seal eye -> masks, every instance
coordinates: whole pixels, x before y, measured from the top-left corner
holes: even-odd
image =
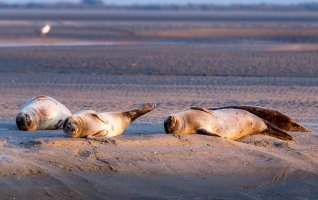
[[[68,124],[66,127],[67,132],[71,134],[75,131],[75,128],[71,125],[73,124]]]
[[[25,120],[27,125],[30,126],[32,122],[30,116],[27,114],[25,114]]]

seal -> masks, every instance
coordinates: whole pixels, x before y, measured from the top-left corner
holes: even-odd
[[[102,137],[112,137],[117,136],[122,134],[131,123],[141,116],[153,110],[157,106],[154,104],[147,104],[142,107],[138,109],[131,110],[123,112],[110,112],[98,113],[92,110],[86,110],[80,111],[74,114],[66,119],[63,125],[63,129],[64,133],[73,138],[80,138],[89,136]]]
[[[175,114],[170,115],[165,119],[164,124],[165,132],[169,134],[203,134],[212,136],[221,137],[231,140],[238,140],[254,134],[264,134],[284,140],[293,140],[293,137],[284,131],[308,132],[309,130],[298,124],[287,116],[275,110],[258,107],[248,106],[231,106],[226,107],[206,109],[201,107],[192,107],[191,109]]]
[[[226,106],[228,107],[212,108],[207,109],[210,110],[229,109],[231,108],[236,109],[240,109],[245,110],[256,115],[257,116],[275,125],[279,128],[286,131],[297,132],[309,132],[311,131],[302,126],[286,115],[276,110],[261,107],[253,106]]]
[[[63,123],[66,118],[71,115],[70,110],[65,106],[53,98],[48,96],[37,96],[27,101],[23,106],[19,112],[16,117],[16,124],[18,128],[23,131],[44,130],[51,130],[58,129],[62,128]]]

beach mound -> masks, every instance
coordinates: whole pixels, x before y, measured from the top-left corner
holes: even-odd
[[[40,187],[38,193],[42,197],[47,197],[47,193],[54,197],[64,197],[51,192],[57,189],[73,195],[74,191],[80,198],[86,195],[77,191],[84,187],[94,187],[85,191],[91,193],[102,188],[108,184],[120,187],[124,185],[117,180],[125,180],[125,184],[146,184],[149,190],[143,190],[143,196],[155,187],[161,188],[173,184],[173,188],[184,189],[180,181],[190,181],[190,185],[194,184],[201,185],[205,182],[211,184],[210,188],[214,191],[218,187],[231,189],[226,196],[230,197],[235,196],[238,191],[242,195],[258,193],[267,194],[274,191],[289,191],[283,194],[282,198],[290,197],[296,193],[300,196],[308,195],[305,191],[311,191],[316,185],[318,178],[318,150],[316,146],[318,139],[318,133],[294,133],[295,140],[290,142],[282,141],[268,136],[260,135],[251,136],[239,141],[231,141],[220,138],[201,135],[167,135],[160,132],[153,134],[146,134],[152,125],[156,129],[160,130],[159,124],[144,123],[137,123],[123,135],[112,139],[91,137],[86,139],[78,139],[66,138],[61,131],[47,132],[49,131],[22,132],[15,130],[6,130],[7,136],[1,144],[1,177],[10,181],[6,187],[12,190],[15,184],[14,180],[29,184],[28,186],[20,185],[16,189],[28,190],[26,187],[34,188],[50,179],[49,183],[55,183],[44,187]],[[203,186],[202,190],[196,190],[195,194],[202,196],[209,194],[209,187]],[[129,191],[121,195],[134,195],[137,190]],[[160,197],[173,197],[176,193],[171,192]],[[108,195],[121,196],[119,193],[108,191]],[[189,191],[184,191],[184,195],[190,195]],[[220,195],[226,194],[219,191]],[[139,134],[135,134],[138,129]]]

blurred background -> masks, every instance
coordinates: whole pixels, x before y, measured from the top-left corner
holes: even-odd
[[[0,4],[0,46],[6,47],[29,46],[96,46],[103,47],[111,45],[143,44],[147,48],[154,43],[157,47],[146,50],[138,45],[134,51],[125,50],[125,58],[117,60],[115,52],[109,58],[107,53],[104,58],[99,55],[100,51],[94,51],[95,58],[91,59],[84,57],[93,54],[90,50],[80,58],[74,54],[68,56],[70,60],[66,60],[62,58],[71,52],[60,53],[53,48],[45,50],[51,52],[43,57],[49,60],[44,60],[42,56],[21,54],[21,63],[14,58],[10,59],[3,56],[0,63],[23,72],[27,66],[37,67],[44,70],[53,67],[63,71],[65,67],[75,67],[79,70],[85,71],[89,67],[96,68],[93,70],[109,73],[179,74],[208,75],[268,76],[317,77],[318,71],[315,62],[307,62],[317,58],[312,55],[312,51],[318,49],[317,43],[318,39],[318,1],[292,0],[275,1],[271,0],[246,0],[242,1],[228,0],[221,3],[217,1],[205,0],[196,1],[192,0],[148,0],[139,1],[135,0],[121,1],[83,0],[58,0],[42,1],[18,0],[10,1],[2,0]],[[54,53],[54,60],[61,60],[58,67],[52,59]],[[153,58],[144,56],[153,52]],[[7,51],[1,54],[6,55]],[[72,60],[73,55],[76,59]]]
[[[241,1],[229,0],[224,1],[200,0],[121,0],[114,1],[88,0],[55,0],[45,1],[1,0],[0,8],[0,91],[4,96],[0,106],[5,116],[11,116],[17,110],[24,100],[36,95],[43,94],[50,95],[69,103],[71,108],[78,109],[78,105],[83,105],[90,109],[105,110],[146,102],[158,102],[167,112],[194,105],[199,105],[211,107],[233,104],[246,104],[271,107],[287,112],[298,110],[299,118],[303,118],[306,109],[306,119],[315,119],[318,108],[317,90],[318,80],[318,1],[294,0],[245,0]],[[183,96],[182,100],[173,98]]]

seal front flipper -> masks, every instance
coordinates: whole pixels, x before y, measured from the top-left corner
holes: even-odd
[[[98,137],[102,137],[106,136],[108,132],[106,131],[108,130],[104,129],[100,131],[99,131],[93,135],[91,136]]]
[[[56,125],[56,129],[59,129],[63,127],[64,123],[64,121],[63,120],[59,120],[57,124]]]
[[[103,119],[102,118],[98,113],[92,112],[88,114],[92,115],[91,116],[97,119],[105,124],[108,124],[108,121]]]
[[[124,112],[123,115],[127,116],[131,121],[132,122],[138,118],[139,117],[151,111],[156,108],[156,104],[147,104],[145,105],[139,109],[136,109]]]
[[[294,121],[289,117],[282,113],[276,110],[265,108],[253,106],[225,106],[227,107],[213,108],[209,108],[209,110],[230,109],[240,109],[245,110],[269,122],[270,122],[279,128],[286,131],[299,132],[312,132]]]
[[[267,135],[278,138],[284,140],[293,140],[293,137],[282,130],[269,122],[265,121],[264,121],[268,128],[268,129],[262,132],[261,134]]]
[[[207,113],[212,114],[212,112],[202,107],[192,107],[189,109],[202,111]]]
[[[222,137],[220,135],[213,133],[210,132],[204,129],[199,129],[195,132],[198,134],[209,135],[209,136]]]

